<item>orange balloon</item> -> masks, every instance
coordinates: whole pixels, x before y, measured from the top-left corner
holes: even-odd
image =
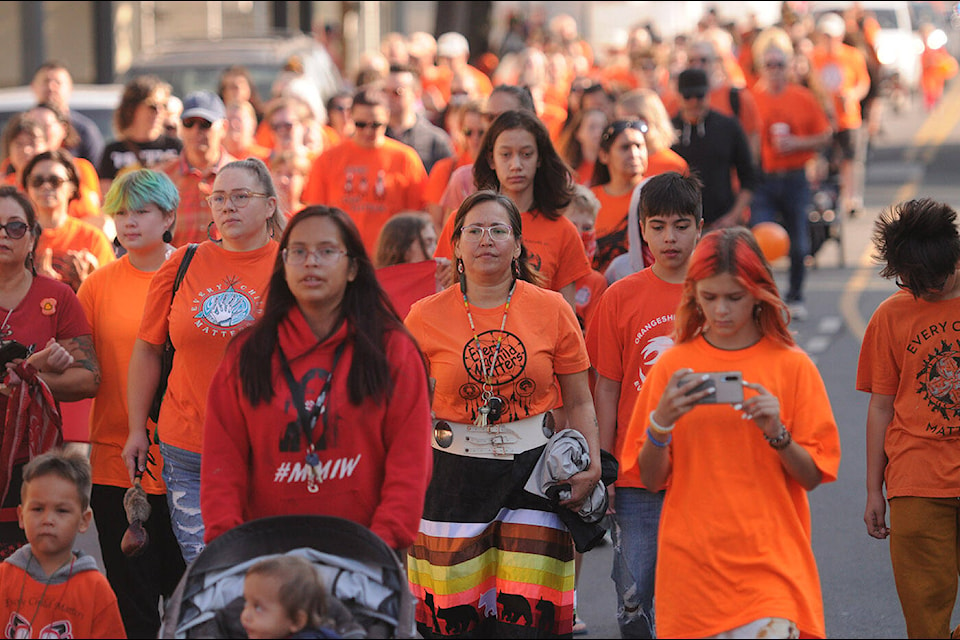
[[[790,239],[787,231],[780,224],[770,221],[758,223],[752,227],[752,231],[757,241],[764,256],[768,262],[772,262],[789,254],[790,246]]]

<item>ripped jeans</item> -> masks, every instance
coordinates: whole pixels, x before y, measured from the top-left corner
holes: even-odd
[[[201,454],[160,442],[160,451],[164,461],[162,473],[162,478],[166,485],[171,524],[182,553],[184,561],[188,566],[204,548],[204,526],[200,506],[200,486]]]
[[[611,577],[615,583],[617,595],[617,618],[622,638],[655,638],[654,593],[658,530],[664,492],[651,492],[644,489],[627,487],[615,487],[615,513],[612,518],[613,564]]]

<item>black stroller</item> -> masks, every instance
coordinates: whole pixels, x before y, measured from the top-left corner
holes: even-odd
[[[810,248],[808,262],[808,266],[817,267],[817,256],[821,249],[829,240],[837,243],[838,266],[842,269],[845,265],[843,246],[843,222],[839,204],[840,189],[838,168],[825,158],[820,158],[819,176],[811,181],[811,205],[808,215],[808,225]]]
[[[405,570],[396,554],[372,531],[351,521],[335,517],[311,515],[292,515],[259,519],[238,526],[212,541],[186,570],[165,608],[160,631],[160,638],[246,638],[246,633],[240,623],[240,614],[243,608],[243,582],[246,568],[265,557],[282,554],[300,555],[314,562],[331,596],[329,614],[342,636],[353,638],[416,638],[414,615],[415,602],[408,586]]]

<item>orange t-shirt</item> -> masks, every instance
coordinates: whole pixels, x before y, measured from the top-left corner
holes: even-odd
[[[567,115],[566,110],[552,103],[544,103],[542,111],[537,115],[547,129],[551,140],[555,146],[559,146],[559,141]]]
[[[864,392],[895,396],[893,417],[885,433],[884,450],[888,461],[884,472],[887,499],[904,496],[940,498],[956,498],[960,492],[960,472],[956,452],[960,437],[954,416],[954,381],[956,374],[956,345],[960,335],[960,321],[956,320],[957,301],[953,300],[931,302],[915,299],[907,292],[896,292],[879,305],[867,325],[860,352],[856,388]]]
[[[555,376],[582,372],[590,368],[582,333],[573,310],[559,294],[518,280],[507,315],[502,343],[493,370],[493,393],[506,401],[502,421],[513,421],[540,414],[559,405],[559,395]],[[459,287],[449,287],[443,291],[414,303],[404,322],[420,345],[428,364],[428,375],[436,381],[433,403],[433,410],[438,418],[461,423],[473,423],[482,404],[481,389],[484,380],[480,358],[490,367],[505,310],[504,305],[489,309],[470,307],[482,348],[478,353]]]
[[[99,176],[92,163],[83,158],[75,157],[74,161],[80,183],[79,198],[71,202],[68,209],[70,215],[78,218],[101,217],[101,198]]]
[[[648,178],[653,176],[672,171],[685,175],[689,175],[689,165],[685,159],[670,148],[664,148],[658,152],[648,156],[647,170],[644,174],[644,178]]]
[[[583,160],[575,171],[576,175],[576,179],[578,183],[589,187],[592,181],[595,164],[595,162]]]
[[[804,86],[789,83],[781,93],[775,94],[769,92],[764,88],[766,84],[762,81],[753,89],[762,123],[761,134],[761,149],[762,167],[765,172],[771,173],[805,168],[807,162],[815,156],[815,151],[802,151],[783,154],[777,152],[771,130],[774,124],[788,124],[790,134],[798,136],[812,136],[826,132],[830,126],[825,112],[815,94]]]
[[[600,298],[591,323],[587,325],[586,342],[591,361],[598,374],[620,383],[620,388],[617,412],[617,437],[613,452],[623,467],[622,454],[627,430],[639,392],[651,368],[661,355],[673,345],[672,335],[676,310],[681,298],[682,285],[665,282],[655,275],[650,267],[612,283]],[[634,464],[629,475],[621,468],[616,485],[628,487],[644,487],[637,468]]]
[[[77,294],[91,328],[101,373],[101,382],[90,413],[90,460],[94,484],[127,488],[131,486],[127,469],[121,457],[128,435],[127,388],[130,358],[141,322],[144,302],[154,272],[142,272],[129,263],[129,256],[125,255],[112,263],[95,271],[83,282]],[[156,479],[145,473],[142,479],[142,485],[146,493],[160,495],[165,493],[165,485],[160,478],[162,460],[158,444],[151,444],[150,451],[156,463],[148,466]]]
[[[87,250],[97,258],[100,268],[114,261],[116,257],[112,244],[102,230],[91,224],[77,218],[67,217],[61,226],[54,229],[43,229],[36,251],[36,258],[39,262],[47,249],[52,250],[53,268],[59,274],[63,275],[65,267],[65,258],[68,252],[73,251]]]
[[[360,147],[353,139],[349,139],[323,153],[314,161],[300,200],[307,204],[320,204],[340,208],[350,215],[358,227],[368,253],[373,255],[380,230],[389,218],[400,212],[422,210],[424,204],[424,191],[427,181],[427,173],[420,158],[412,147],[386,137],[381,147],[373,148]]]
[[[824,615],[818,570],[811,545],[811,520],[807,491],[785,471],[780,455],[768,444],[758,426],[730,404],[700,405],[676,421],[668,451],[671,469],[660,520],[655,588],[657,600],[657,635],[683,638],[708,637],[772,615],[797,622],[801,637],[825,637]],[[840,439],[826,390],[816,366],[800,348],[782,346],[765,337],[749,348],[731,351],[714,348],[702,337],[673,346],[661,355],[644,382],[626,436],[621,459],[621,475],[634,473],[650,416],[673,372],[688,367],[698,372],[740,370],[745,381],[759,383],[780,401],[780,416],[796,443],[805,449],[822,474],[823,482],[835,481],[840,461]]]
[[[592,269],[588,260],[577,228],[570,220],[562,216],[554,220],[532,212],[522,212],[521,217],[523,243],[529,254],[531,266],[541,275],[544,287],[557,291],[587,275]],[[433,257],[454,258],[451,240],[456,216],[449,215],[438,238],[438,244]]]
[[[627,253],[629,249],[628,211],[633,189],[622,195],[614,196],[608,194],[604,185],[597,185],[590,188],[601,204],[595,224],[598,248],[593,260],[593,267],[601,272],[605,272],[611,261],[618,256]]]
[[[181,247],[161,266],[152,279],[143,309],[143,317],[137,337],[154,345],[163,345],[169,333],[176,352],[158,422],[158,431],[162,442],[200,454],[203,449],[203,426],[209,385],[230,340],[262,315],[269,280],[273,270],[278,244],[272,241],[260,248],[245,252],[232,252],[209,240],[199,244],[172,305],[171,296],[174,280],[187,246]]]
[[[449,156],[436,161],[429,174],[424,190],[424,203],[439,205],[454,170],[462,166],[471,165],[473,161],[467,152],[463,152],[457,156]]]
[[[832,97],[838,120],[838,127],[840,131],[859,128],[862,122],[860,102],[842,99],[843,93],[857,86],[862,82],[869,82],[869,74],[865,58],[859,49],[842,43],[835,54],[831,54],[821,47],[815,47],[812,56],[812,66],[825,92]]]

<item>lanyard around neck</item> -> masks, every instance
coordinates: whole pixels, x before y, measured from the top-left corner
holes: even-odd
[[[306,409],[304,388],[295,379],[282,347],[278,343],[278,349],[282,370],[291,393],[292,398],[297,410],[299,422],[306,441],[307,450],[312,450],[314,444],[313,433],[318,417],[322,418],[324,431],[326,430],[327,420],[326,403],[332,383],[332,377],[337,364],[345,349],[347,340],[343,339],[337,346],[334,352],[332,365],[326,375],[324,382],[311,411],[308,413]]]

